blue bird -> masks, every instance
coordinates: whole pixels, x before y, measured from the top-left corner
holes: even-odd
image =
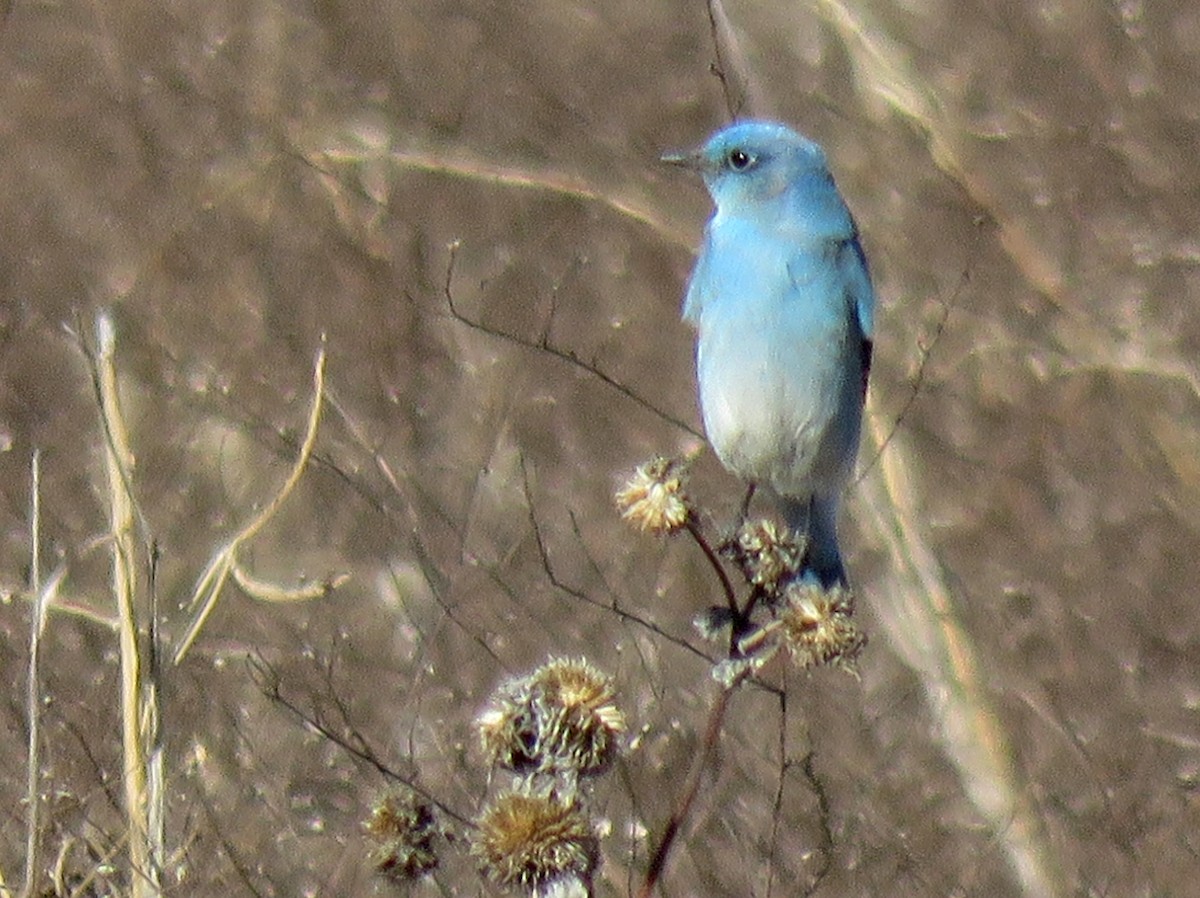
[[[854,470],[872,349],[874,292],[854,220],[837,188],[821,147],[782,124],[743,120],[716,133],[698,151],[663,156],[663,160],[699,171],[715,204],[686,294],[682,317],[697,329],[696,359],[701,410],[708,439],[726,469],[776,498],[788,525],[810,539],[805,578],[826,587],[849,586],[837,539],[836,522],[840,496]]]

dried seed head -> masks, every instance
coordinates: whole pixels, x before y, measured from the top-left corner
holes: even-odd
[[[527,676],[509,682],[498,688],[489,705],[475,721],[479,731],[482,749],[491,762],[518,771],[538,767],[539,725],[533,706],[533,699]]]
[[[660,535],[674,533],[686,526],[692,514],[691,503],[684,489],[682,463],[672,459],[658,457],[638,468],[622,489],[617,492],[615,498],[622,517],[637,526],[643,531]]]
[[[499,796],[485,808],[478,822],[478,829],[472,840],[472,853],[479,859],[483,872],[493,881],[506,886],[522,886],[538,892],[548,884],[564,879],[578,878],[586,881],[595,865],[597,856],[596,840],[588,821],[574,803],[550,794],[541,796],[509,791]]]
[[[543,696],[546,701],[568,710],[576,711],[611,720],[614,729],[620,730],[624,728],[623,715],[611,704],[616,694],[612,678],[592,665],[585,659],[552,658],[530,675],[531,686]]]
[[[722,547],[722,552],[733,559],[739,566],[748,582],[763,589],[771,597],[777,597],[802,568],[807,550],[807,538],[790,530],[778,527],[771,519],[744,522],[733,536]]]
[[[429,805],[410,792],[390,792],[381,796],[372,807],[371,815],[364,825],[365,831],[375,843],[371,851],[372,862],[378,872],[394,881],[413,880],[431,871],[439,864],[433,848],[433,839],[437,832],[433,811]]]
[[[511,681],[498,689],[490,705],[477,720],[483,749],[492,761],[515,770],[570,771],[579,774],[595,773],[606,767],[616,754],[620,734],[625,730],[624,714],[612,703],[615,693],[611,679],[582,659],[553,659],[527,676]]]
[[[551,766],[570,769],[580,774],[594,773],[604,769],[616,754],[619,736],[625,729],[624,715],[613,703],[615,691],[611,678],[582,659],[552,659],[531,675],[541,752]]]
[[[782,639],[797,663],[805,669],[821,664],[833,663],[852,671],[854,661],[866,643],[866,637],[858,628],[851,617],[853,604],[851,592],[839,587],[826,590],[809,583],[790,583],[785,590],[783,606],[779,612],[778,621]]]

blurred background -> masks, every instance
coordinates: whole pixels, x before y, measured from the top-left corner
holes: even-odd
[[[681,294],[709,207],[702,185],[656,163],[660,152],[693,146],[736,113],[780,118],[822,143],[862,230],[880,297],[866,439],[841,536],[869,643],[855,677],[768,666],[763,682],[735,694],[717,755],[665,876],[662,895],[1160,896],[1189,894],[1200,874],[1200,625],[1200,361],[1200,6],[1190,2],[683,2],[132,2],[12,3],[0,33],[0,579],[7,750],[0,761],[0,873],[16,888],[25,858],[30,456],[42,449],[42,571],[64,571],[59,603],[113,618],[102,429],[83,351],[99,309],[112,310],[122,397],[136,459],[132,490],[160,554],[157,627],[166,646],[182,637],[190,597],[207,559],[278,492],[294,461],[310,405],[314,359],[325,334],[327,403],[312,462],[282,510],[240,555],[257,577],[292,586],[346,573],[346,583],[311,603],[267,604],[229,586],[189,655],[162,673],[170,895],[376,895],[398,890],[373,876],[360,824],[386,779],[262,694],[245,661],[260,656],[298,707],[323,711],[464,817],[478,813],[489,783],[471,724],[495,684],[554,655],[585,656],[615,676],[636,745],[590,796],[604,847],[596,894],[630,895],[695,752],[715,687],[691,618],[721,597],[695,545],[637,535],[615,513],[611,494],[637,463],[702,446]],[[109,864],[90,895],[126,889],[116,637],[102,621],[52,610],[43,644],[42,851],[71,884]],[[743,489],[707,454],[694,464],[692,488],[720,524],[734,515]],[[412,894],[481,894],[472,861],[449,851],[445,866]]]

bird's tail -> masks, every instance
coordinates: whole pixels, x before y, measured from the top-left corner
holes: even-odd
[[[824,588],[828,589],[834,586],[848,587],[848,581],[838,545],[836,527],[839,500],[835,497],[812,496],[804,499],[783,498],[782,503],[783,514],[789,527],[808,538],[808,557],[803,577],[815,579]]]

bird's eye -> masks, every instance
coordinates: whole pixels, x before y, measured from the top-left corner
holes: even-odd
[[[728,153],[727,162],[730,169],[736,172],[744,171],[750,167],[754,161],[753,157],[741,149],[733,149]]]

